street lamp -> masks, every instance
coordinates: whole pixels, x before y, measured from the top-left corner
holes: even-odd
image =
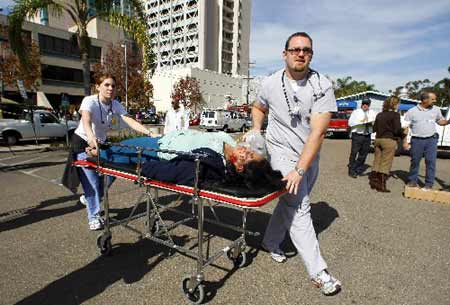
[[[125,40],[125,43],[120,46],[124,48],[125,72],[125,107],[128,112],[128,72],[127,55],[127,44]]]

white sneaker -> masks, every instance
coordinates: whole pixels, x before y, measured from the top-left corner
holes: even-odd
[[[273,260],[278,263],[284,263],[287,259],[287,258],[284,253],[281,249],[270,250],[263,244],[262,243],[262,247],[265,251],[269,252],[270,255]]]
[[[81,195],[79,199],[80,203],[85,206],[89,205],[88,204],[88,202],[85,196],[86,195]]]
[[[91,231],[100,230],[103,228],[103,222],[101,218],[99,217],[97,217],[90,221],[89,222],[89,228]]]
[[[325,270],[323,270],[317,274],[315,278],[312,279],[313,284],[318,288],[320,288],[321,291],[324,295],[329,296],[334,295],[340,292],[341,290],[341,285],[340,281],[336,279],[332,276]]]

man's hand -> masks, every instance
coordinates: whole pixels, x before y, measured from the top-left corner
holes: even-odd
[[[251,129],[249,130],[240,137],[238,141],[239,143],[242,142],[246,142],[249,136],[251,137],[254,133],[259,134],[261,134],[261,130],[253,129]]]
[[[297,195],[299,185],[300,185],[302,178],[295,170],[290,171],[287,176],[283,177],[282,181],[286,181],[286,189],[290,194],[294,194]]]

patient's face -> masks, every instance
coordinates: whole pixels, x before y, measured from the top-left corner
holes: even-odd
[[[247,147],[241,146],[239,145],[234,148],[233,155],[235,157],[235,161],[234,163],[237,171],[240,172],[244,169],[245,164],[246,164],[252,161],[259,161],[264,159],[264,157],[253,150]]]

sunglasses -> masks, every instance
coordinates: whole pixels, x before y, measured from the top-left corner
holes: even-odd
[[[292,55],[300,55],[302,51],[304,55],[312,55],[313,53],[313,52],[312,48],[306,47],[303,48],[294,48],[286,49],[286,51],[290,53]]]

